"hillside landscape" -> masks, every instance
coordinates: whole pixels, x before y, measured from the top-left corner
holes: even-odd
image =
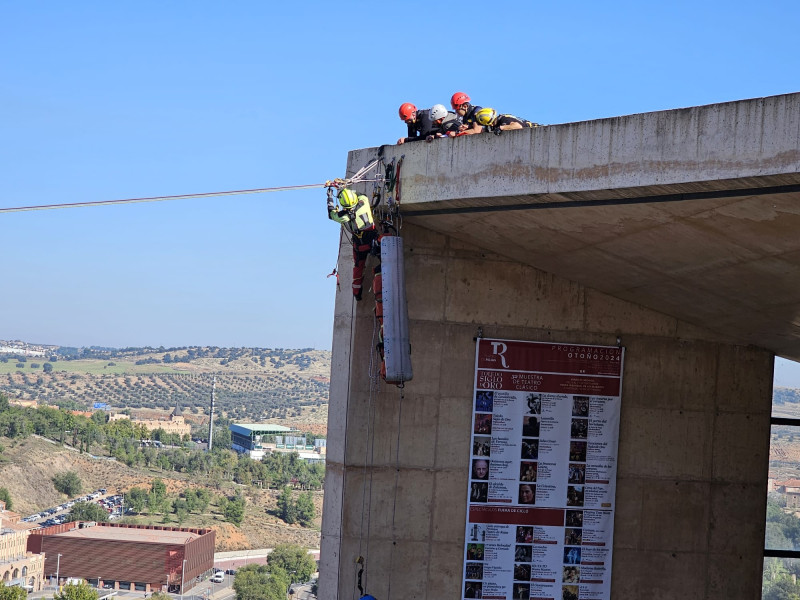
[[[133,487],[149,488],[155,477],[165,482],[168,493],[177,495],[190,488],[205,487],[215,496],[241,491],[246,499],[245,517],[239,528],[226,522],[213,503],[204,514],[191,514],[181,526],[212,527],[217,531],[217,551],[272,547],[280,543],[292,543],[311,548],[319,546],[319,530],[322,500],[322,492],[315,492],[314,499],[317,515],[313,527],[307,528],[286,524],[275,513],[279,491],[259,489],[231,484],[223,486],[207,483],[184,474],[153,469],[132,468],[113,460],[97,459],[32,435],[24,440],[1,439],[4,448],[0,470],[0,478],[13,499],[13,510],[26,515],[63,502],[66,498],[55,489],[51,478],[57,474],[71,471],[77,473],[83,484],[84,492],[106,487],[110,493],[126,493]],[[177,526],[174,520],[165,520],[161,516],[144,522]]]
[[[166,508],[147,508],[125,518],[133,522],[215,528],[217,532],[217,551],[272,547],[283,542],[318,548],[324,467],[312,471],[295,468],[289,456],[268,467],[230,451],[230,438],[211,454],[197,448],[185,437],[178,446],[160,449],[142,447],[140,440],[149,435],[128,425],[107,423],[107,413],[125,413],[137,418],[164,419],[177,408],[192,427],[192,438],[207,439],[208,414],[214,389],[216,439],[224,440],[228,422],[266,422],[292,427],[313,437],[326,435],[330,360],[330,352],[311,349],[225,348],[213,347],[145,348],[73,348],[0,341],[0,396],[9,399],[0,409],[2,425],[0,444],[0,479],[13,500],[14,510],[26,516],[64,502],[67,498],[55,489],[53,478],[64,473],[76,473],[86,492],[105,487],[112,494],[126,494],[135,489],[150,490],[154,480],[164,481],[169,497]],[[313,501],[312,519],[299,524],[281,512],[280,496],[288,493],[295,503],[302,496]],[[204,489],[211,501],[202,510],[178,511],[188,492]],[[235,500],[244,504],[244,518],[234,524],[223,507]]]
[[[213,383],[215,378],[215,413],[239,422],[284,421],[322,435],[326,421],[331,352],[311,349],[296,350],[252,348],[187,347],[177,348],[80,349],[51,346],[18,345],[20,351],[0,354],[0,390],[13,400],[91,409],[97,403],[106,404],[110,410],[153,410],[170,411],[180,405],[187,420],[199,426],[207,419]],[[44,356],[31,356],[32,351]]]

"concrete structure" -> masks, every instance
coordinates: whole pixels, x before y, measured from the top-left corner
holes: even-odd
[[[785,481],[775,482],[774,486],[777,492],[785,496],[786,503],[786,507],[792,509],[796,509],[800,508],[800,480],[796,479],[790,479]]]
[[[195,577],[208,573],[214,565],[215,533],[212,529],[181,528],[100,523],[87,523],[72,522],[33,531],[28,540],[28,551],[46,553],[45,576],[57,576],[61,582],[68,578],[84,579],[93,584],[123,590],[183,592],[182,587],[188,587]]]
[[[135,425],[142,425],[152,432],[161,428],[166,434],[176,434],[182,436],[191,435],[191,425],[185,421],[185,417],[182,414],[181,408],[177,406],[167,419],[132,419],[127,415],[120,413],[116,413],[109,416],[109,421],[125,419],[130,419]],[[90,417],[92,413],[88,413]]]
[[[41,590],[43,582],[44,555],[37,553],[27,551],[27,542],[32,525],[20,522],[20,514],[5,509],[5,502],[0,500],[0,580],[5,585],[16,585],[24,588],[30,592]]]
[[[367,591],[380,599],[458,600],[461,593],[475,336],[546,341],[625,346],[612,583],[612,598],[750,599],[760,597],[774,354],[800,360],[800,93],[782,96],[489,135],[471,136],[385,149],[387,158],[405,153],[402,178],[406,274],[415,378],[403,390],[374,383],[370,376],[373,318],[370,302],[354,303],[343,280],[335,311],[320,589],[320,600],[357,597],[355,558],[365,556]],[[376,155],[376,148],[351,152],[347,172],[353,173]],[[351,271],[351,251],[342,245],[338,270],[346,279]]]

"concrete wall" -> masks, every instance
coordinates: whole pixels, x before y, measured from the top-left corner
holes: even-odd
[[[341,291],[336,303],[319,597],[323,600],[358,598],[356,557],[364,555],[366,591],[381,600],[459,600],[461,592],[475,338],[479,325],[487,337],[613,345],[619,337],[627,349],[623,384],[612,586],[612,598],[750,599],[760,597],[773,358],[769,351],[733,345],[725,339],[672,318],[611,297],[418,226],[406,225],[401,232],[405,239],[407,289],[415,377],[402,391],[370,380],[375,365],[371,295],[356,306],[350,292],[351,253],[345,245],[340,254]]]
[[[800,170],[800,93],[556,125],[504,135],[466,136],[445,143],[415,144],[394,153],[405,153],[403,202],[409,207],[441,208],[454,206],[532,202],[544,194],[553,199],[590,200],[682,192],[797,183]]]

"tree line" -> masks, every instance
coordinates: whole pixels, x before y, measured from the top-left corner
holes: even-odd
[[[769,494],[767,501],[767,507],[765,541],[765,548],[785,550],[800,550],[800,519],[792,513],[784,511],[785,498],[776,494]],[[800,574],[800,563],[795,559],[788,559],[765,557],[764,562],[762,585],[762,600],[800,600],[800,584],[797,579]]]
[[[257,461],[231,450],[231,439],[226,420],[221,419],[214,433],[214,449],[210,452],[190,448],[191,440],[174,437],[161,430],[150,431],[143,425],[124,419],[108,422],[106,412],[96,411],[90,418],[57,408],[49,407],[36,408],[11,406],[5,396],[0,393],[0,436],[11,438],[24,438],[35,434],[64,443],[70,443],[81,452],[91,452],[110,456],[131,467],[141,466],[205,477],[209,482],[218,486],[230,481],[249,486],[280,488],[289,485],[306,490],[322,490],[324,475],[324,464],[311,464],[299,458],[298,453],[275,453],[266,455],[263,460]],[[166,448],[143,447],[142,440],[160,439],[175,446]]]

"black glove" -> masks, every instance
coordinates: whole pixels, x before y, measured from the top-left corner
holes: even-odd
[[[498,127],[497,129],[494,129],[493,133],[498,136],[502,134],[503,132],[503,130]]]
[[[372,247],[370,251],[371,255],[380,257],[380,251],[381,253],[380,244],[377,240],[373,240],[372,243]]]

